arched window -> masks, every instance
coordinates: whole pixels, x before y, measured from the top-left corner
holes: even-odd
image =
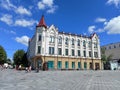
[[[84,39],[83,43],[83,47],[86,47],[86,41]]]
[[[77,45],[80,46],[80,40],[78,38],[77,43]]]
[[[68,38],[66,36],[65,43],[67,46],[68,44]]]
[[[72,45],[74,45],[74,39],[72,37]]]
[[[58,44],[62,44],[62,37],[60,35],[58,38]]]

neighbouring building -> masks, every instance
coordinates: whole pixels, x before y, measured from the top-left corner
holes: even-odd
[[[111,60],[109,60],[110,62],[109,61],[110,65],[110,69],[112,70],[117,69],[120,67],[120,42],[116,42],[118,43],[113,43],[102,46],[101,48],[104,48],[106,57],[109,57],[111,54]]]
[[[36,28],[34,36],[29,40],[29,44],[27,53],[29,61],[31,62],[33,68],[40,67],[41,67],[45,64],[43,63],[47,63],[48,69],[77,69],[84,70],[97,69],[101,69],[101,57],[100,46],[100,42],[99,38],[95,33],[89,36],[85,36],[74,34],[62,32],[59,32],[58,27],[57,29],[54,25],[48,26],[46,25],[44,20],[44,16],[42,16],[40,21]]]

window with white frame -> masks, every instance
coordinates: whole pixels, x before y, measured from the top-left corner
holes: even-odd
[[[97,58],[98,58],[98,52],[94,52],[94,57]]]
[[[41,54],[41,46],[38,46],[38,48],[37,53],[40,54]]]
[[[55,37],[54,36],[50,36],[50,41],[48,42],[53,43],[55,42]]]
[[[92,44],[90,40],[88,43],[88,47],[91,48],[92,46]]]
[[[60,48],[58,48],[58,55],[62,55],[62,49]]]
[[[94,46],[94,48],[97,48],[97,43],[95,41]]]
[[[41,41],[42,40],[42,36],[40,35],[38,35],[38,41]]]
[[[49,54],[54,54],[54,47],[49,47]]]
[[[78,38],[77,42],[77,46],[80,46],[80,40]]]
[[[86,47],[86,42],[87,41],[83,40],[83,47]]]
[[[65,43],[67,46],[68,44],[68,38],[66,36]]]
[[[86,51],[83,51],[83,56],[86,57]]]
[[[65,55],[69,56],[68,55],[68,49],[65,49]]]
[[[78,56],[80,56],[80,50],[78,50]]]
[[[75,54],[74,49],[72,49],[72,56],[76,55]]]
[[[89,53],[89,57],[92,57],[92,54],[90,50]]]
[[[74,45],[74,39],[72,37],[72,45]]]
[[[62,37],[60,35],[58,38],[58,44],[62,44]]]

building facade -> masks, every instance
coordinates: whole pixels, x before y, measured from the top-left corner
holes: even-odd
[[[120,42],[116,43],[113,43],[102,46],[101,48],[104,48],[106,57],[112,56],[111,57],[110,61],[109,59],[110,63],[110,69],[112,70],[120,68]]]
[[[39,23],[36,27],[36,31],[33,37],[29,40],[28,53],[27,51],[28,59],[29,59],[31,63],[33,68],[40,67],[44,66],[42,65],[47,62],[48,69],[83,69],[87,70],[94,69],[101,69],[101,57],[100,46],[100,42],[98,37],[95,33],[90,36],[85,36],[68,33],[63,32],[59,32],[57,28],[53,25],[49,26],[51,27],[46,26],[44,19],[44,17],[43,15]]]
[[[120,42],[116,43],[113,43],[102,46],[103,47],[100,47],[105,49],[105,54],[108,58],[109,55],[112,55],[112,59],[117,60],[115,59],[120,59]]]

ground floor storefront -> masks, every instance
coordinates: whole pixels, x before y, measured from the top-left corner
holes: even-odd
[[[32,66],[34,69],[39,67],[39,69],[41,69],[45,67],[46,68],[50,70],[93,70],[91,69],[96,70],[100,70],[102,66],[101,65],[101,61],[100,59],[96,59],[82,58],[77,58],[63,57],[48,56],[35,56],[35,57],[31,59],[31,62]]]

